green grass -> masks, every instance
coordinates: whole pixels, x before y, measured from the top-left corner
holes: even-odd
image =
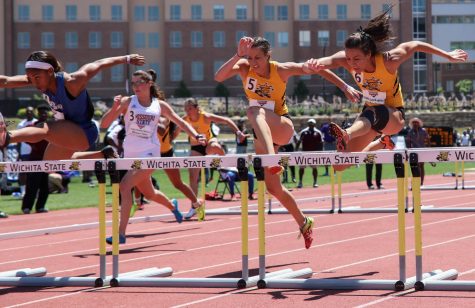
[[[94,207],[97,205],[98,197],[98,187],[89,187],[87,183],[82,183],[80,177],[74,177],[69,186],[69,193],[65,194],[50,194],[47,204],[47,209],[54,210],[75,208]],[[184,198],[181,192],[174,188],[163,171],[159,170],[154,173],[154,177],[158,180],[161,190],[170,198]],[[0,196],[0,210],[10,214],[21,214],[21,200],[15,199],[11,196]],[[361,182],[365,181],[365,168],[363,164],[359,168],[355,167],[351,167],[344,172],[342,181],[345,183],[352,182]],[[426,175],[437,174],[441,175],[446,172],[454,172],[454,163],[438,163],[435,168],[426,163]],[[383,179],[395,179],[394,168],[389,165],[383,165]],[[326,176],[322,176],[324,173],[324,167],[318,167],[319,173],[318,181],[319,185],[325,185],[330,183],[330,177]],[[304,176],[304,187],[311,187],[313,181],[310,168],[306,168]],[[214,181],[210,183],[207,188],[207,192],[215,190],[216,182],[219,175],[216,171],[214,174]],[[188,183],[188,172],[185,170],[181,170],[182,179]],[[107,202],[111,201],[110,186],[107,186]],[[475,163],[466,163],[464,168],[475,168]],[[296,186],[292,182],[285,186],[292,187]],[[297,169],[297,182],[298,180],[298,167]]]

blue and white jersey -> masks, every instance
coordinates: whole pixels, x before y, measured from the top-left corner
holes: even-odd
[[[161,110],[159,101],[157,98],[153,98],[150,106],[146,107],[142,106],[135,95],[132,95],[126,114],[124,115],[126,134],[123,147],[124,147],[124,152],[140,152],[151,149],[160,149],[160,142],[157,133],[157,129],[160,118]]]

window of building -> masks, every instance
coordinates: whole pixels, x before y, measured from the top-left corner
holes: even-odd
[[[450,50],[460,49],[465,50],[475,50],[475,41],[451,41],[450,44]]]
[[[217,48],[221,48],[225,47],[225,32],[223,31],[214,31],[213,34],[213,47]]]
[[[236,19],[239,20],[247,20],[247,5],[236,5]]]
[[[270,21],[275,20],[275,7],[270,5],[265,5],[264,8],[264,20]]]
[[[145,21],[145,6],[141,5],[137,5],[135,6],[134,7],[134,21],[139,22]]]
[[[154,70],[157,76],[157,81],[159,80],[160,76],[160,68],[159,63],[150,63],[149,66],[150,69]]]
[[[413,37],[414,39],[425,40],[427,35],[426,30],[426,26],[425,17],[413,17]]]
[[[413,0],[412,3],[412,11],[415,13],[425,13],[426,11],[426,0]]]
[[[427,65],[427,56],[425,53],[419,52],[415,52],[413,58],[413,62],[415,66],[423,66]]]
[[[66,32],[65,35],[65,47],[69,49],[73,49],[78,48],[78,33],[76,32]]]
[[[23,75],[26,74],[25,65],[25,63],[23,62],[21,62],[17,64],[17,73],[15,74],[19,75]]]
[[[299,19],[302,20],[309,20],[310,16],[310,9],[309,5],[305,4],[301,5],[299,5]]]
[[[336,73],[340,78],[345,79],[349,77],[348,75],[348,71],[344,68],[342,67],[340,67],[336,69]]]
[[[276,47],[275,40],[275,32],[264,32],[264,37],[269,43],[272,48]]]
[[[216,73],[219,69],[225,62],[226,61],[221,60],[217,60],[213,62],[213,73]]]
[[[182,35],[181,31],[171,31],[170,34],[170,47],[173,48],[181,48],[182,46]]]
[[[343,47],[344,45],[344,43],[348,35],[347,30],[337,30],[336,33],[336,45],[340,47]]]
[[[329,46],[329,31],[327,30],[319,30],[317,36],[318,34],[317,42],[318,40],[318,46]]]
[[[122,32],[114,31],[111,33],[110,39],[111,39],[110,43],[110,47],[113,48],[122,48],[123,46],[123,34]]]
[[[424,68],[420,68],[422,69],[415,69],[414,72],[414,92],[426,92],[427,90],[427,70]]]
[[[213,8],[213,19],[216,20],[224,20],[224,5],[214,5]]]
[[[112,5],[111,8],[111,20],[114,21],[121,21],[123,17],[122,8],[122,6],[120,5]]]
[[[194,20],[202,20],[202,6],[200,5],[192,5],[191,8],[191,19]]]
[[[71,73],[76,72],[78,70],[79,66],[77,62],[66,62],[65,67],[65,71]]]
[[[30,48],[30,33],[28,32],[18,32],[17,39],[18,48],[21,49],[26,49]]]
[[[50,49],[54,48],[54,32],[42,32],[41,35],[41,48],[46,49]]]
[[[101,45],[102,39],[101,32],[97,32],[95,31],[93,32],[89,32],[89,48],[97,49],[102,47]]]
[[[284,5],[280,6],[277,6],[277,20],[288,20],[288,6]]]
[[[101,13],[100,6],[98,5],[90,5],[89,8],[89,12],[90,20],[93,21],[97,21],[101,20]]]
[[[446,65],[446,69],[447,71],[451,71],[453,69],[453,65],[451,63],[447,63]]]
[[[69,21],[76,21],[77,19],[77,6],[75,5],[66,5],[66,19]]]
[[[191,47],[194,48],[202,48],[203,46],[203,32],[201,31],[192,31],[191,34]]]
[[[338,20],[346,20],[347,18],[347,5],[345,4],[338,4],[336,7],[337,15],[338,16],[336,16]]]
[[[170,8],[170,20],[180,20],[181,18],[181,6],[179,5],[171,5]]]
[[[99,71],[94,77],[90,79],[90,82],[94,83],[98,83],[102,81],[102,71]]]
[[[150,32],[148,35],[148,48],[159,48],[159,33],[157,32]]]
[[[21,21],[28,21],[30,18],[30,9],[29,5],[19,5],[18,8],[18,20]]]
[[[447,80],[446,83],[446,89],[444,89],[448,92],[453,92],[454,90],[454,81],[452,80]]]
[[[323,20],[327,20],[329,17],[329,9],[327,4],[322,4],[317,6],[318,14],[318,19]]]
[[[299,46],[302,47],[310,47],[311,43],[310,31],[308,30],[302,30],[304,31],[299,31]]]
[[[288,32],[278,32],[278,47],[288,47],[289,41],[289,37]]]
[[[159,21],[159,6],[148,6],[148,21]]]
[[[181,61],[172,61],[170,64],[170,80],[175,82],[183,80],[182,67],[183,66]]]
[[[361,19],[367,20],[371,19],[371,5],[369,4],[361,4]]]
[[[117,65],[112,67],[111,68],[110,82],[122,82],[124,79],[124,66],[122,65]]]
[[[387,11],[390,17],[391,15],[392,17],[392,8],[391,4],[387,3],[386,3],[382,5],[382,12],[386,12]]]
[[[247,32],[245,31],[236,31],[236,43],[239,43],[240,39],[243,37],[247,36]]]
[[[54,20],[54,7],[51,5],[42,5],[42,20],[45,21],[50,21]]]
[[[137,48],[145,48],[146,46],[146,36],[144,32],[136,32],[134,35],[134,47]]]
[[[192,72],[192,81],[203,81],[204,79],[204,66],[202,61],[192,61],[192,66],[191,64]]]

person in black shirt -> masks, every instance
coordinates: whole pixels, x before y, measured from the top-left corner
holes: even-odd
[[[299,134],[300,137],[296,147],[297,152],[301,143],[302,145],[302,151],[323,151],[323,136],[320,130],[315,127],[316,123],[315,119],[309,119],[307,123],[308,127],[303,130]],[[318,174],[318,170],[316,166],[311,166],[312,170],[313,180],[313,187],[316,188],[318,187],[317,180]],[[299,182],[296,188],[302,188],[303,185],[302,182],[305,166],[300,166],[299,173]]]

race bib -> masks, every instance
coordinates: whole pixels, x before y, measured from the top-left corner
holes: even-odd
[[[373,105],[384,105],[386,97],[386,93],[384,92],[374,91],[370,91],[365,89],[361,92],[363,92],[363,102],[364,104]]]
[[[253,107],[255,106],[270,110],[274,111],[275,103],[275,101],[271,100],[260,100],[250,99],[249,102],[249,107]]]

